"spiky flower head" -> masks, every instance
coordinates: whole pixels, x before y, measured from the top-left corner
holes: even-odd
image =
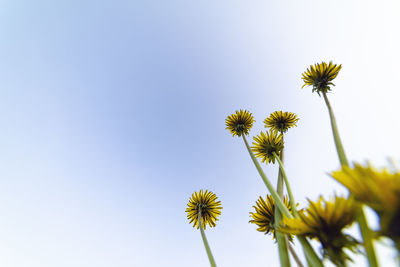
[[[400,250],[400,173],[399,171],[391,171],[387,169],[378,170],[370,165],[364,166],[356,163],[352,168],[345,166],[341,169],[331,173],[331,176],[347,188],[356,199],[372,208],[378,215],[380,219],[381,230],[381,234],[385,235],[393,239]]]
[[[199,222],[198,218],[201,217],[201,222],[203,229],[207,229],[206,228],[207,223],[211,227],[215,227],[222,208],[220,201],[216,201],[217,197],[213,192],[206,190],[203,193],[203,189],[198,192],[194,192],[189,200],[186,210],[188,219],[190,224],[193,223],[193,227],[197,227],[199,230]]]
[[[295,113],[278,111],[274,111],[276,112],[271,113],[269,117],[264,120],[265,126],[266,128],[270,128],[273,130],[283,133],[287,132],[288,128],[295,127],[298,120],[299,120],[296,115]]]
[[[237,111],[233,114],[229,115],[225,121],[227,126],[226,129],[227,129],[231,132],[233,136],[238,135],[236,136],[248,135],[249,131],[252,127],[255,120],[250,112],[246,110],[239,110],[241,111]]]
[[[356,217],[359,208],[354,199],[348,199],[336,196],[328,202],[321,197],[317,202],[309,201],[309,206],[304,212],[300,212],[299,217],[289,219],[283,216],[282,225],[277,229],[287,234],[302,235],[317,239],[322,245],[324,256],[328,258],[335,263],[340,263],[340,267],[345,260],[350,258],[344,253],[343,249],[347,248],[351,250],[357,245],[357,241],[350,236],[343,233],[342,230],[353,223]]]
[[[279,156],[284,146],[283,141],[283,135],[273,130],[268,131],[270,132],[262,132],[257,136],[252,139],[254,140],[252,148],[251,148],[257,157],[261,158],[262,162],[266,162],[267,164],[271,162],[275,163],[274,153]]]
[[[267,195],[265,200],[260,196],[256,202],[256,206],[253,206],[256,212],[250,212],[250,217],[253,219],[248,222],[258,225],[257,231],[262,232],[265,234],[273,233],[273,239],[277,238],[276,237],[275,224],[275,201],[271,195]],[[290,212],[291,210],[287,196],[285,196],[283,202]],[[292,235],[288,235],[290,241],[292,241]]]
[[[317,92],[320,96],[320,93],[327,93],[330,89],[331,85],[335,86],[331,81],[336,78],[342,66],[341,65],[333,64],[332,61],[328,64],[325,62],[318,63],[313,66],[312,65],[302,74],[302,78],[304,82],[303,88],[306,86],[313,86],[312,92]]]

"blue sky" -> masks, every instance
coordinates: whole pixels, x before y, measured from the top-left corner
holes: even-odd
[[[278,266],[277,251],[270,237],[257,232],[248,222],[251,209],[258,197],[267,193],[240,139],[231,137],[225,127],[224,118],[238,109],[249,109],[257,119],[251,135],[258,134],[263,128],[262,121],[274,110],[294,111],[300,117],[299,126],[289,132],[286,139],[287,171],[298,202],[304,206],[307,197],[313,199],[346,191],[325,174],[339,167],[331,134],[327,111],[322,100],[308,88],[302,89],[301,73],[311,64],[332,60],[343,65],[330,98],[335,111],[344,145],[350,159],[362,162],[368,160],[382,167],[390,155],[399,161],[400,142],[398,138],[398,70],[400,39],[398,32],[400,4],[396,1],[280,1],[14,1],[4,1],[0,2],[0,243],[0,265],[12,267],[113,266],[207,266],[208,262],[199,233],[188,224],[184,210],[191,194],[200,189],[209,189],[218,195],[224,208],[217,227],[206,231],[217,262],[219,266]],[[384,247],[380,253],[390,267],[394,253]],[[265,166],[266,173],[273,181],[277,173],[276,166]],[[354,266],[365,266],[363,259],[357,259]]]

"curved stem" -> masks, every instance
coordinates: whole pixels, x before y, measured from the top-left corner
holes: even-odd
[[[214,259],[210,248],[208,242],[202,225],[201,216],[201,211],[199,211],[198,216],[198,218],[199,226],[202,238],[210,263],[211,267],[216,267],[216,264]]]
[[[256,167],[263,181],[267,187],[273,198],[276,204],[279,208],[283,215],[284,215],[288,218],[293,218],[293,217],[282,201],[265,174],[262,169],[259,163],[255,157],[244,135],[242,135],[244,142],[252,160]],[[302,246],[307,259],[311,263],[313,267],[324,267],[321,261],[309,243],[304,236],[296,236],[300,242]]]
[[[275,158],[278,162],[283,178],[285,181],[285,182],[289,197],[289,200],[294,217],[298,217],[298,213],[296,208],[296,204],[294,198],[286,173],[282,163],[280,159],[274,151],[273,154]]]

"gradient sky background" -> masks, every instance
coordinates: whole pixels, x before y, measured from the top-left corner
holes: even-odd
[[[327,111],[322,99],[308,88],[302,89],[301,73],[311,64],[332,60],[343,65],[330,97],[349,159],[361,162],[368,160],[378,166],[386,166],[389,155],[398,161],[400,148],[398,116],[399,112],[400,6],[398,1],[187,1],[179,0],[115,1],[36,1],[0,0],[0,265],[6,267],[207,266],[208,260],[198,231],[187,223],[185,208],[191,194],[200,189],[208,189],[217,194],[224,208],[217,227],[206,231],[218,266],[278,266],[277,250],[270,237],[257,232],[255,226],[248,223],[250,212],[257,198],[267,192],[239,138],[233,138],[225,128],[225,117],[240,108],[250,110],[257,119],[251,135],[258,134],[263,128],[263,119],[275,110],[295,112],[301,118],[297,127],[286,136],[286,162],[288,175],[298,202],[305,206],[307,196],[315,201],[320,194],[326,196],[346,191],[326,174],[339,166],[333,142]],[[394,252],[385,248],[387,242],[380,246],[383,266],[393,266]],[[266,174],[274,181],[277,174],[277,166],[265,166]],[[355,266],[365,266],[364,259],[357,259]]]

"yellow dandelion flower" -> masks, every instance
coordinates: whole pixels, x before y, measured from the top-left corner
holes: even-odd
[[[365,167],[355,163],[353,168],[345,166],[340,170],[331,173],[331,176],[346,187],[356,199],[372,208],[378,215],[380,219],[381,230],[381,234],[385,235],[393,239],[398,245],[400,250],[400,228],[398,227],[400,224],[400,172],[392,172],[387,169],[377,170],[369,164]]]
[[[348,199],[336,196],[328,202],[321,197],[317,202],[309,201],[309,206],[305,211],[300,213],[298,218],[293,218],[289,219],[284,217],[281,225],[278,230],[285,233],[297,235],[302,235],[317,239],[322,245],[324,256],[328,258],[335,263],[341,263],[350,258],[343,252],[343,248],[352,249],[357,243],[354,238],[341,232],[343,229],[351,225],[355,220],[359,208],[354,199]]]
[[[262,232],[266,234],[273,233],[273,239],[277,238],[276,237],[275,230],[275,201],[271,195],[267,195],[265,201],[261,196],[256,202],[256,206],[253,206],[256,212],[250,212],[250,217],[253,219],[248,222],[258,225],[257,231]],[[290,212],[291,208],[288,201],[288,199],[285,195],[283,202]],[[288,235],[290,240],[292,240],[292,235]]]
[[[332,61],[328,63],[324,62],[319,64],[311,65],[307,71],[302,74],[302,78],[304,82],[303,88],[306,86],[313,86],[312,92],[316,91],[319,95],[321,92],[325,93],[329,91],[331,85],[335,86],[331,81],[336,78],[338,74],[341,69],[341,64],[339,65],[333,64]]]
[[[225,121],[227,126],[226,129],[228,129],[232,134],[234,136],[236,135],[240,137],[243,134],[248,135],[249,131],[252,127],[255,120],[250,112],[246,110],[239,110],[241,111],[236,111],[235,114],[229,115]]]
[[[200,213],[201,219],[201,224],[205,230],[207,223],[211,227],[215,227],[222,208],[220,201],[216,201],[218,197],[210,191],[206,190],[204,193],[202,189],[198,192],[194,192],[189,200],[186,210],[188,219],[190,224],[193,223],[193,227],[197,227],[199,230],[199,224],[198,217]]]
[[[284,146],[283,141],[283,136],[276,131],[270,130],[272,131],[266,132],[267,133],[262,132],[257,136],[252,139],[254,140],[252,150],[255,154],[255,156],[261,158],[263,162],[269,163],[271,162],[275,163],[275,158],[273,154],[275,153],[278,157]]]
[[[297,121],[299,120],[296,115],[295,113],[278,111],[274,111],[276,112],[271,113],[269,117],[264,120],[265,126],[266,128],[270,128],[273,130],[278,131],[282,133],[286,133],[289,128],[296,126]]]

